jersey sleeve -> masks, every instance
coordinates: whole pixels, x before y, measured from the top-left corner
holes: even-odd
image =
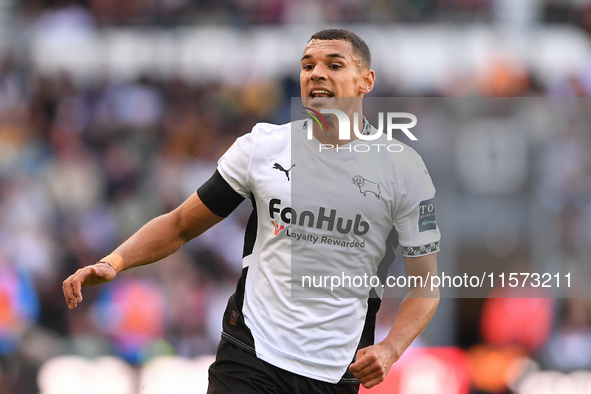
[[[245,198],[236,192],[222,177],[217,170],[216,170],[212,177],[197,190],[198,195],[207,208],[208,208],[215,214],[224,218],[228,216],[232,211],[236,209]]]
[[[399,241],[403,255],[409,257],[418,257],[434,253],[439,251],[440,232],[436,222],[435,201],[435,189],[430,176],[422,159],[418,156],[409,166],[403,177],[401,188],[401,194],[398,206],[395,212],[394,224],[399,235]]]
[[[245,198],[250,198],[251,194],[251,190],[249,170],[251,159],[253,153],[254,139],[254,133],[251,132],[240,137],[233,144],[224,154],[219,160],[217,170],[226,182],[240,195]]]

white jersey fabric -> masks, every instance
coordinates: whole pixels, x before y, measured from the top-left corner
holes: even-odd
[[[393,226],[397,231],[403,255],[418,256],[438,252],[440,235],[436,224],[433,201],[435,189],[421,157],[410,147],[396,140],[389,141],[383,136],[371,144],[398,144],[404,148],[401,152],[361,153],[355,151],[355,145],[367,143],[358,139],[346,145],[350,148],[319,152],[319,141],[307,138],[307,129],[311,124],[309,119],[281,125],[258,123],[249,134],[239,137],[218,162],[218,171],[227,183],[241,196],[254,199],[257,212],[256,238],[250,254],[243,257],[243,265],[249,269],[245,282],[242,311],[246,325],[252,333],[257,357],[287,371],[326,382],[337,383],[343,376],[354,356],[361,337],[368,311],[369,292],[363,288],[360,296],[350,297],[332,296],[318,297],[300,284],[300,278],[318,267],[335,275],[376,275],[386,251],[386,242]],[[381,285],[373,289],[380,298],[384,292]],[[300,276],[294,275],[296,264]]]

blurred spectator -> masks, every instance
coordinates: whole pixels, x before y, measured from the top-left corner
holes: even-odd
[[[488,62],[486,67],[480,73],[477,86],[479,95],[486,97],[518,97],[527,96],[531,88],[528,74],[524,67],[514,61],[504,58],[496,58]]]
[[[547,345],[545,356],[545,361],[550,368],[568,372],[580,370],[591,370],[591,304],[589,299],[574,298],[564,299],[564,301],[559,322],[552,335]]]
[[[114,24],[137,23],[144,23],[150,21],[150,15],[153,10],[154,2],[146,0],[89,0],[89,8],[101,24]]]
[[[486,393],[506,393],[511,383],[517,380],[520,376],[516,367],[520,360],[526,356],[526,352],[522,349],[518,347],[507,347],[501,348],[482,344],[473,346],[469,351],[472,386],[481,392]]]
[[[480,327],[482,337],[489,343],[499,347],[515,346],[533,353],[543,346],[549,338],[552,322],[553,300],[546,298],[532,298],[545,294],[535,289],[520,289],[501,289],[491,293],[491,297],[486,299],[483,308]],[[533,297],[531,298],[511,298],[521,296]]]
[[[39,317],[39,303],[36,292],[28,275],[23,270],[17,269],[10,265],[0,253],[0,355],[11,355],[17,352],[20,343],[27,329],[31,328],[36,322]]]
[[[14,111],[22,110],[24,108],[18,108],[25,105],[24,100],[24,81],[22,81],[12,58],[9,57],[5,58],[0,58],[0,117],[10,117],[11,113]]]
[[[165,305],[164,294],[160,285],[152,281],[136,279],[123,278],[105,287],[96,302],[93,312],[93,320],[97,328],[113,339],[118,354],[127,361],[134,364],[140,363],[148,359],[151,354],[151,350],[158,340],[164,336],[165,318]]]
[[[94,27],[94,21],[87,9],[73,0],[56,0],[48,4],[37,20],[36,27],[43,31],[54,31],[59,30],[65,33],[81,29],[85,29]]]

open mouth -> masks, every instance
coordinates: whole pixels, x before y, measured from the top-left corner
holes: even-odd
[[[330,98],[334,96],[334,94],[326,90],[322,90],[318,89],[319,90],[312,90],[310,93],[311,97],[315,99],[325,99]]]

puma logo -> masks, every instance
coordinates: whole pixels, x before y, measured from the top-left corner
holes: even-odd
[[[285,227],[283,225],[279,226],[279,224],[275,224],[274,221],[271,221],[274,226],[275,230],[274,231],[274,235],[277,236],[281,230],[283,230]]]
[[[273,169],[276,169],[281,171],[285,173],[286,176],[288,181],[290,181],[289,173],[291,170],[295,165],[294,163],[288,170],[285,170],[279,163],[275,163],[273,167]]]

